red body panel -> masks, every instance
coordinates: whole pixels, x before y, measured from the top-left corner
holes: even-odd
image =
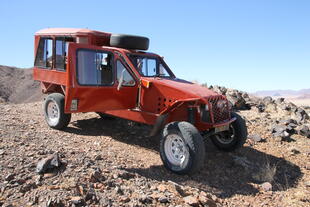
[[[33,72],[33,77],[36,81],[37,80],[44,82],[56,84],[66,86],[67,84],[67,73],[62,71],[53,70],[49,69],[40,69],[36,67],[34,67]]]
[[[130,109],[135,108],[136,104],[136,99],[138,92],[138,80],[136,80],[136,85],[129,87],[123,87],[118,92],[117,88],[118,82],[115,80],[113,85],[109,86],[82,86],[78,84],[76,76],[76,50],[85,48],[85,46],[74,43],[70,43],[69,54],[70,60],[70,66],[68,69],[69,76],[68,82],[69,84],[67,88],[66,97],[65,113],[78,112],[90,112],[88,111],[103,112],[109,110]],[[104,48],[92,45],[87,47],[87,49],[102,51],[107,51],[114,53],[110,48]],[[74,111],[70,110],[70,104],[73,99],[78,99],[78,110]],[[120,59],[115,55],[114,62]]]
[[[189,117],[189,108],[193,108],[195,126],[201,131],[207,130],[213,127],[229,124],[232,120],[228,119],[220,123],[211,123],[203,122],[201,117],[200,110],[201,105],[207,105],[211,111],[215,105],[210,104],[209,98],[221,99],[225,98],[210,90],[197,84],[178,79],[158,78],[159,77],[152,78],[142,77],[138,72],[127,56],[128,53],[145,54],[161,59],[161,57],[155,54],[133,51],[120,48],[109,47],[110,33],[101,32],[83,29],[45,29],[36,33],[35,40],[35,54],[36,54],[39,42],[41,36],[46,37],[55,38],[61,36],[77,38],[82,37],[87,37],[87,43],[83,42],[83,44],[73,42],[69,43],[68,59],[66,71],[58,71],[54,69],[43,69],[34,67],[33,74],[34,79],[42,82],[43,88],[45,93],[57,92],[61,91],[65,96],[65,113],[86,112],[102,112],[119,117],[147,124],[154,124],[159,116],[163,114],[170,114],[165,122],[178,121],[188,121]],[[107,51],[114,54],[114,65],[117,60],[121,61],[134,78],[136,83],[135,86],[124,86],[117,90],[118,83],[115,77],[113,85],[109,86],[82,86],[78,84],[76,76],[76,56],[77,50],[81,48],[102,51]],[[73,100],[77,100],[78,106],[77,110],[71,109],[71,104]],[[211,120],[214,120],[213,115],[211,112]]]
[[[182,80],[172,80],[160,78],[147,78],[143,77],[142,79],[148,80],[150,85],[148,88],[143,87],[141,97],[141,104],[142,110],[149,111],[155,113],[159,113],[162,111],[174,102],[178,100],[182,100],[192,98],[197,98],[199,99],[211,96],[219,95],[214,92],[207,89],[197,84],[189,82]]]

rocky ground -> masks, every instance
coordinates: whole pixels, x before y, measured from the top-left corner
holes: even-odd
[[[46,125],[42,112],[42,103],[15,104],[1,103],[0,108],[0,206],[188,206],[310,206],[310,135],[307,130],[309,109],[297,107],[282,100],[256,99],[238,91],[218,88],[225,91],[235,110],[246,109],[238,112],[247,119],[249,135],[247,142],[243,148],[231,153],[219,152],[208,139],[206,143],[207,154],[203,169],[194,175],[186,176],[176,175],[168,171],[163,166],[158,152],[159,138],[147,138],[149,127],[118,119],[101,119],[96,113],[74,114],[68,128],[64,131],[53,130]],[[40,161],[49,161],[56,167],[41,174],[37,173]]]

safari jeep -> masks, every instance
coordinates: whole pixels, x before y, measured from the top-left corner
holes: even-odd
[[[63,129],[70,123],[71,113],[88,112],[96,112],[103,116],[107,115],[126,119],[146,124],[153,125],[150,136],[160,135],[160,155],[165,167],[178,174],[188,174],[199,170],[203,165],[205,157],[205,148],[204,139],[210,138],[218,149],[228,151],[233,150],[243,145],[247,136],[247,131],[244,120],[237,114],[232,112],[226,98],[202,86],[177,78],[160,55],[147,52],[149,44],[149,39],[145,37],[115,34],[84,29],[51,28],[38,31],[35,35],[35,59],[33,73],[34,79],[40,81],[43,93],[48,94],[44,102],[44,112],[46,121],[49,126],[56,129]]]

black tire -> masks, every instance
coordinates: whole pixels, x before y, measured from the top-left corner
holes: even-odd
[[[180,174],[191,174],[197,172],[203,165],[205,158],[205,147],[203,139],[198,130],[191,124],[187,122],[173,122],[166,125],[163,130],[162,135],[160,142],[160,155],[164,165],[167,169],[175,173]],[[173,154],[173,149],[169,154],[169,144],[171,139],[182,139],[179,141],[183,142],[186,151],[186,155],[181,157],[186,157],[183,161],[179,164],[174,163],[171,153]],[[182,147],[179,151],[184,152]],[[186,160],[183,166],[184,160]],[[171,146],[176,146],[172,144]]]
[[[147,37],[137,36],[122,34],[112,34],[110,38],[110,46],[122,48],[130,49],[147,50],[149,46],[149,40]]]
[[[232,151],[239,148],[243,146],[246,141],[248,133],[247,132],[246,122],[245,121],[239,114],[232,112],[232,117],[235,117],[236,119],[230,126],[230,127],[229,131],[224,132],[220,132],[220,133],[211,137],[211,139],[215,146],[219,149],[225,151]]]
[[[44,111],[45,119],[47,123],[51,128],[58,129],[62,129],[66,127],[69,123],[71,119],[71,114],[68,114],[64,113],[65,98],[63,94],[57,93],[53,93],[49,95],[45,98],[44,105]]]

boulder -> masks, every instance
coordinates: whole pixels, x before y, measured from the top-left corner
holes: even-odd
[[[249,97],[248,93],[244,92],[243,94],[242,92],[242,97],[245,99],[249,99]]]
[[[261,103],[256,106],[258,110],[258,112],[262,113],[263,112],[264,112],[266,108],[265,104]]]
[[[308,120],[309,118],[309,116],[303,108],[298,107],[296,111],[295,112],[296,118],[297,116],[297,121],[300,122],[305,121],[303,120]]]
[[[274,126],[273,126],[271,130],[274,137],[280,137],[284,139],[289,138],[290,134],[288,131],[287,126],[283,125],[276,125]]]
[[[283,102],[279,107],[283,110],[293,112],[293,113],[297,110],[297,106],[294,104],[290,102],[289,103]]]
[[[274,103],[274,99],[273,101],[272,97],[268,96],[263,98],[263,102],[266,104]]]
[[[296,125],[297,123],[297,121],[293,119],[287,119],[283,120],[281,120],[278,122],[285,125],[294,124]]]
[[[304,125],[303,126],[299,126],[296,130],[298,134],[306,137],[310,138],[310,130],[308,126]]]
[[[226,94],[227,89],[224,87],[217,86],[213,86],[212,89],[214,91],[219,94],[224,95]]]
[[[297,126],[297,121],[293,119],[287,119],[285,120],[280,120],[279,123],[283,125],[281,126],[286,126],[286,130],[289,134],[293,134],[295,133],[295,129],[298,125]]]
[[[40,174],[47,172],[49,170],[55,169],[60,167],[62,164],[59,157],[58,153],[54,153],[53,155],[48,156],[48,157],[43,159],[38,162],[36,168],[36,172]]]
[[[281,98],[276,99],[275,103],[279,105],[279,104],[283,103],[285,99],[281,97]]]
[[[248,108],[244,99],[245,98],[241,98],[243,97],[239,95],[238,97],[238,95],[234,96],[229,94],[229,95],[226,96],[229,102],[230,102],[233,107],[234,108],[239,110],[243,110]]]

